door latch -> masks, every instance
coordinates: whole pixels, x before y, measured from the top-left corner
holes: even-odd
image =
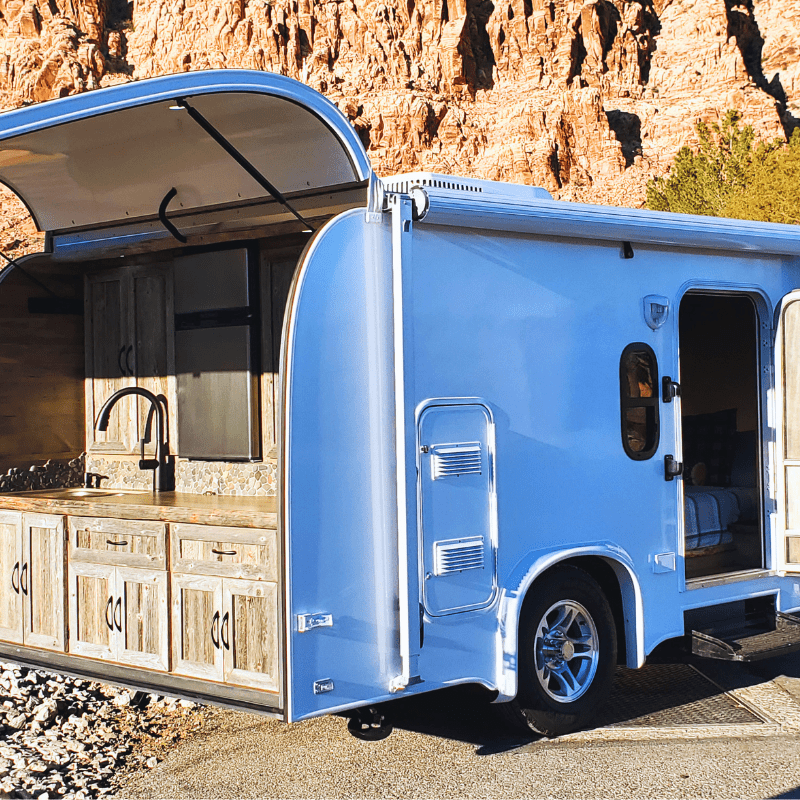
[[[681,477],[683,472],[683,463],[675,460],[674,456],[670,454],[664,456],[664,461],[665,481],[671,481],[677,477]]]
[[[298,632],[302,633],[320,627],[333,627],[333,614],[319,613],[317,614],[299,614],[297,617],[297,624]]]
[[[668,376],[664,376],[662,379],[662,401],[665,403],[671,403],[673,399],[681,396],[681,389],[680,384],[674,381]]]

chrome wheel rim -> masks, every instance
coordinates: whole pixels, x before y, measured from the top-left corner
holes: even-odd
[[[599,641],[596,627],[589,612],[579,603],[569,600],[562,600],[552,605],[543,615],[536,629],[534,652],[536,674],[543,690],[550,699],[560,703],[574,702],[587,692],[597,671],[599,656]]]

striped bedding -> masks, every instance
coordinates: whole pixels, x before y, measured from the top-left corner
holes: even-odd
[[[753,488],[694,486],[684,486],[686,546],[687,551],[732,542],[732,534],[727,528],[741,518],[749,519],[757,514],[757,490]]]

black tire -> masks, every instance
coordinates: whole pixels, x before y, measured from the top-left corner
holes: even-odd
[[[616,626],[611,610],[603,592],[595,580],[584,570],[571,566],[555,568],[532,586],[524,603],[520,621],[518,651],[518,695],[513,701],[501,705],[502,714],[515,726],[550,737],[563,735],[584,727],[591,719],[597,708],[608,696],[612,684],[617,658]],[[562,624],[556,624],[563,612]]]

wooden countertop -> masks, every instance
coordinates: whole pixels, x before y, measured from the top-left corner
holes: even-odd
[[[102,517],[122,519],[190,523],[239,527],[277,529],[277,497],[266,497],[202,495],[168,492],[128,492],[118,495],[100,495],[83,498],[69,498],[54,496],[64,490],[0,493],[0,509],[35,513]]]

